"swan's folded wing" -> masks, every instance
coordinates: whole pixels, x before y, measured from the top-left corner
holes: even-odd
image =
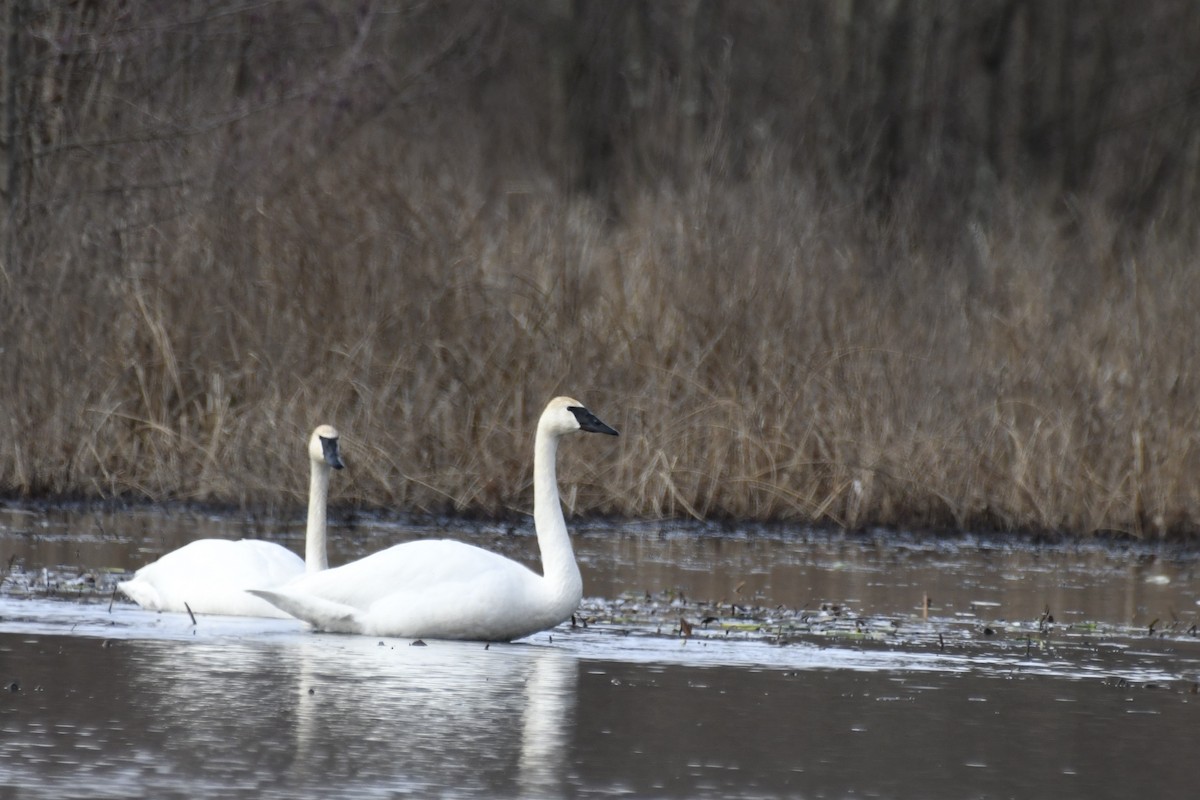
[[[290,615],[309,623],[319,630],[352,633],[363,633],[362,627],[357,610],[353,607],[307,594],[300,594],[284,591],[260,590],[247,590],[250,594],[260,597]]]

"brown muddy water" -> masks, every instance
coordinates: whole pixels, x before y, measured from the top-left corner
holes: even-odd
[[[745,532],[654,526],[574,526],[587,597],[574,623],[507,646],[314,634],[297,622],[147,613],[111,595],[120,575],[195,537],[254,535],[302,549],[303,524],[215,518],[172,510],[101,514],[39,509],[6,509],[0,518],[0,797],[492,797],[1105,798],[1197,796],[1194,736],[1200,725],[1199,555],[1195,551],[1085,545],[1032,548],[967,536],[951,541],[884,532],[858,537],[810,532]],[[334,564],[406,539],[447,533],[361,519],[335,525]],[[475,526],[457,536],[529,562],[536,546],[528,531]]]

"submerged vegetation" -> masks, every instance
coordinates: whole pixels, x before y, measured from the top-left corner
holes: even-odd
[[[0,379],[0,492],[27,497],[110,497],[265,505],[299,502],[305,486],[294,452],[312,425],[329,420],[342,431],[348,469],[333,502],[417,512],[510,515],[531,509],[529,458],[537,412],[553,394],[573,394],[623,433],[614,446],[564,452],[561,474],[568,509],[589,514],[785,520],[840,525],[1115,531],[1148,538],[1193,532],[1200,523],[1200,387],[1194,211],[1200,187],[1200,103],[1188,67],[1200,34],[1189,1],[1157,3],[1150,14],[1117,4],[930,3],[378,4],[122,4],[112,7],[14,0],[5,19],[6,107]]]

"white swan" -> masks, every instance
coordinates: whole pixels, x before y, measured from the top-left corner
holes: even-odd
[[[544,575],[494,553],[455,540],[425,540],[401,544],[335,569],[304,576],[272,590],[251,592],[320,630],[397,637],[508,641],[550,628],[571,617],[582,596],[582,582],[561,510],[555,471],[557,445],[560,437],[578,430],[617,435],[617,431],[600,421],[578,401],[562,396],[550,401],[540,418],[536,432],[534,460],[534,518]]]
[[[308,446],[311,468],[305,560],[279,544],[256,540],[203,539],[192,542],[139,569],[131,580],[119,583],[117,588],[146,610],[265,617],[288,617],[271,604],[247,594],[246,589],[276,586],[309,572],[327,569],[326,511],[331,469],[343,469],[339,448],[339,433],[330,425],[320,425],[312,434]]]

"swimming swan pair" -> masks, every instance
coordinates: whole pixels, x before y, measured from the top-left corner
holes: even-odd
[[[307,622],[320,630],[396,637],[509,641],[549,628],[569,619],[582,597],[582,583],[560,505],[555,469],[558,442],[563,436],[580,431],[617,435],[617,431],[600,421],[584,405],[566,396],[551,400],[538,421],[534,457],[534,520],[543,567],[542,575],[497,554],[453,540],[423,540],[398,545],[336,569],[309,572],[281,584],[261,583],[247,592],[257,600]]]

